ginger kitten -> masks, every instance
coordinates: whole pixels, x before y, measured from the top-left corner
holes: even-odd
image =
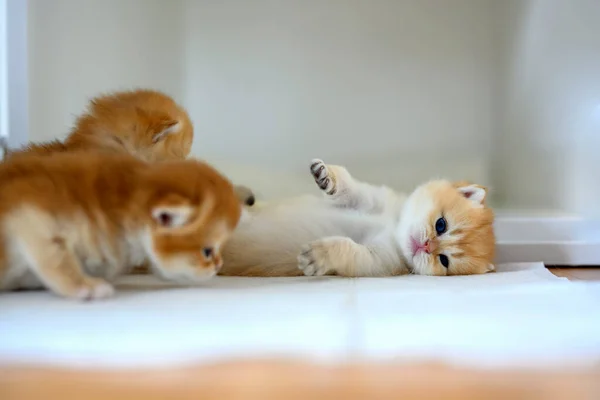
[[[158,91],[146,89],[139,89],[130,91],[122,91],[98,96],[90,100],[86,112],[77,118],[74,126],[64,141],[55,140],[45,143],[32,143],[21,149],[8,151],[8,157],[13,157],[27,153],[45,154],[75,150],[99,150],[118,153],[129,153],[145,161],[160,161],[186,158],[190,152],[193,139],[193,127],[187,112],[170,97]]]
[[[245,276],[282,276],[335,274],[349,277],[398,275],[410,273],[425,275],[447,275],[480,274],[494,270],[495,239],[493,227],[494,213],[485,203],[487,189],[478,185],[437,180],[428,182],[418,187],[408,196],[401,195],[384,186],[376,186],[356,180],[342,166],[326,165],[320,160],[312,160],[311,173],[323,193],[323,197],[307,196],[244,210],[240,224],[223,249],[224,265],[219,274]]]
[[[186,110],[171,97],[159,91],[147,89],[138,89],[129,91],[120,91],[95,97],[89,102],[86,112],[77,118],[74,126],[64,141],[55,140],[44,143],[32,143],[20,149],[10,150],[3,144],[5,159],[34,154],[42,155],[76,150],[99,151],[114,153],[128,153],[144,161],[152,162],[185,159],[190,153],[194,134],[193,125]],[[243,204],[250,205],[254,204],[254,194],[247,188],[240,186],[235,190]]]
[[[241,207],[230,182],[212,167],[199,161],[168,161],[160,163],[147,163],[126,154],[111,154],[96,152],[70,152],[48,156],[19,157],[0,164],[0,290],[46,287],[57,294],[68,298],[91,299],[107,297],[114,293],[110,281],[134,267],[148,261],[153,271],[167,279],[184,284],[203,281],[214,276],[222,265],[221,249],[240,219]]]

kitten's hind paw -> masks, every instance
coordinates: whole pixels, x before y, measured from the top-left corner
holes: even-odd
[[[307,276],[318,276],[325,275],[326,271],[322,266],[322,263],[315,259],[316,258],[310,246],[303,247],[299,256],[298,257],[298,266],[301,271]]]
[[[337,190],[336,184],[335,175],[330,172],[326,164],[322,160],[318,159],[312,159],[310,167],[311,173],[315,181],[321,190],[325,192],[326,194],[331,195],[335,194]]]

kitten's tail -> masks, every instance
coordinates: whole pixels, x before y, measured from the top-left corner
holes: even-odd
[[[236,187],[235,185],[235,191],[238,198],[242,204],[246,205],[247,206],[252,206],[256,203],[256,198],[253,192],[250,188],[241,185],[237,185]]]

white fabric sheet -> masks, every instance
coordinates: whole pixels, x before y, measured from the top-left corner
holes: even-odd
[[[540,263],[499,265],[498,272],[479,276],[449,277],[405,276],[401,277],[348,279],[335,277],[261,278],[219,277],[198,287],[182,288],[158,281],[151,277],[126,277],[119,281],[119,290],[115,298],[91,303],[79,303],[58,298],[45,291],[0,294],[0,362],[11,361],[61,364],[79,367],[157,367],[243,357],[291,356],[334,362],[353,360],[430,359],[480,365],[526,365],[541,366],[595,362],[600,355],[600,284],[571,282],[554,276]]]

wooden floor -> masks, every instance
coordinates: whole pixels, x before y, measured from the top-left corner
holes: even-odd
[[[600,267],[584,267],[580,268],[564,267],[549,267],[548,269],[555,275],[561,277],[566,277],[570,280],[575,281],[600,281]]]
[[[254,360],[159,371],[135,371],[125,372],[60,370],[55,369],[0,367],[0,400],[27,399],[145,400],[166,399],[258,399],[262,400],[275,399],[447,399],[600,399],[600,367],[586,370],[571,370],[559,369],[547,371],[517,370],[467,370],[446,365],[424,364],[393,364],[329,366],[279,360]],[[549,268],[555,275],[575,280],[593,281],[600,280],[600,268]]]

